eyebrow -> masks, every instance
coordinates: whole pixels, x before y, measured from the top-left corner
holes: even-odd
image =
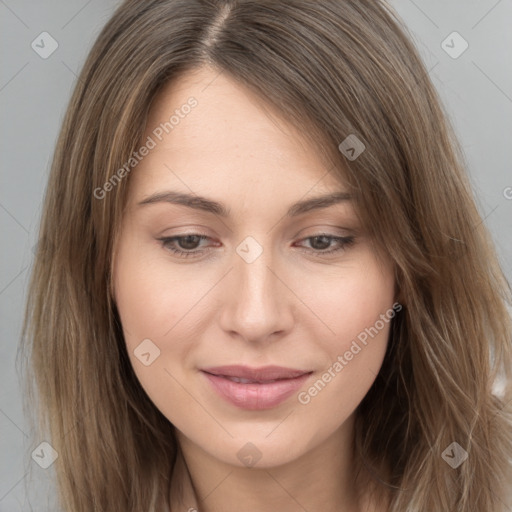
[[[170,191],[156,193],[148,196],[137,204],[141,206],[164,202],[181,205],[210,213],[226,218],[230,216],[230,209],[223,204],[208,198],[193,194]],[[342,202],[351,200],[352,196],[348,193],[344,192],[336,192],[325,195],[299,201],[291,205],[287,211],[286,216],[293,217],[315,210],[326,208]]]

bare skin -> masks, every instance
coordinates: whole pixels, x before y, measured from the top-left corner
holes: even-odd
[[[261,100],[223,74],[205,67],[163,88],[151,109],[144,141],[151,136],[157,144],[132,172],[127,209],[114,257],[114,289],[127,347],[137,378],[156,406],[175,425],[182,454],[173,482],[185,485],[183,491],[173,484],[172,511],[222,512],[241,509],[245,512],[283,511],[360,512],[379,508],[357,500],[353,479],[353,436],[354,412],[377,376],[386,350],[390,324],[388,320],[357,352],[352,342],[394,306],[394,275],[391,263],[378,259],[348,197],[330,206],[287,216],[291,204],[334,192],[347,192],[303,133],[262,108]],[[275,406],[253,411],[233,404],[215,391],[202,370],[207,367],[238,364],[252,368],[275,365],[311,372],[298,391]],[[150,196],[168,191],[200,195],[226,205],[229,217],[165,201],[138,204]],[[153,130],[194,97],[198,104],[158,141]],[[150,365],[143,365],[133,351],[147,338],[160,352]],[[193,253],[187,257],[172,253],[172,249]],[[207,238],[172,239],[197,234]],[[259,255],[250,262],[240,255]],[[320,378],[324,385],[313,388]]]

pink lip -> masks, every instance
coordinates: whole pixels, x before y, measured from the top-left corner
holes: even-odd
[[[254,369],[243,366],[223,366],[202,369],[201,371],[217,393],[234,405],[249,410],[262,410],[274,407],[281,403],[297,391],[303,384],[312,372],[275,366],[270,366]],[[242,383],[231,381],[229,377],[256,381],[251,383]]]

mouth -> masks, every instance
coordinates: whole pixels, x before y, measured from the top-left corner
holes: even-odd
[[[259,410],[270,409],[282,403],[300,388],[313,372],[308,370],[303,370],[274,366],[270,366],[259,368],[251,368],[243,366],[224,366],[202,369],[201,372],[209,383],[218,394],[233,405],[248,410]]]

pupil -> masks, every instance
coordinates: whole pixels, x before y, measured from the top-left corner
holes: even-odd
[[[325,249],[329,247],[330,240],[325,236],[316,236],[318,237],[313,237],[312,244],[313,248],[320,249]],[[320,247],[315,247],[317,241],[322,239],[324,240],[324,244],[320,243]]]
[[[181,245],[183,249],[192,249],[196,248],[198,241],[197,239],[200,238],[196,235],[188,235],[181,239],[180,245]]]

